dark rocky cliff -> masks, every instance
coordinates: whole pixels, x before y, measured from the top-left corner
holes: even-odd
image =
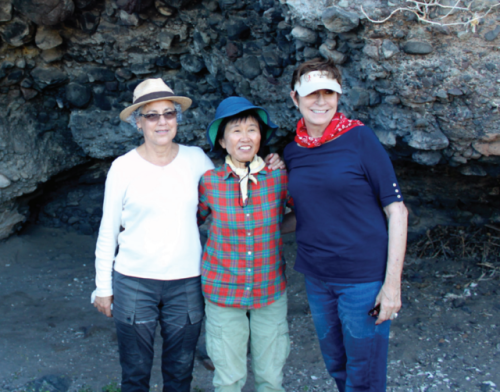
[[[342,68],[345,86],[339,110],[370,125],[389,152],[405,184],[415,228],[433,219],[439,223],[439,214],[424,211],[452,209],[444,221],[469,224],[498,219],[492,214],[497,205],[500,168],[500,33],[498,0],[462,1],[461,6],[471,5],[470,11],[431,9],[427,20],[437,23],[465,23],[470,16],[487,14],[476,23],[447,26],[418,22],[414,13],[398,12],[384,24],[370,22],[360,8],[361,4],[369,18],[380,20],[405,2],[326,0],[105,0],[0,0],[0,205],[0,238],[6,237],[40,205],[39,219],[51,225],[68,225],[91,234],[98,226],[103,177],[110,160],[138,145],[142,138],[133,128],[119,121],[118,113],[131,102],[133,89],[144,78],[161,77],[178,93],[191,97],[194,103],[179,127],[178,142],[208,148],[203,132],[222,98],[238,93],[269,109],[280,129],[272,147],[278,151],[291,138],[298,115],[288,97],[291,74],[296,63],[319,56],[331,56]]]

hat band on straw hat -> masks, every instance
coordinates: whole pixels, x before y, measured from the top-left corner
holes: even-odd
[[[154,100],[161,98],[167,98],[175,96],[176,95],[172,93],[167,91],[159,91],[161,92],[156,92],[143,95],[138,98],[134,101],[134,105],[140,103],[147,101]]]

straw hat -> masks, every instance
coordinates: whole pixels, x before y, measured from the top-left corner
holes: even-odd
[[[138,108],[148,103],[161,100],[167,100],[176,102],[180,104],[183,112],[191,106],[192,102],[190,98],[175,95],[172,89],[160,78],[156,79],[148,79],[138,84],[134,91],[133,98],[133,104],[125,109],[120,114],[120,119],[125,122],[129,116]]]

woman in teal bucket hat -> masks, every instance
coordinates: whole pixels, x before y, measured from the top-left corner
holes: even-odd
[[[288,198],[287,185],[287,175],[285,170],[270,170],[258,154],[262,142],[267,143],[272,137],[277,127],[271,120],[268,111],[241,97],[230,97],[221,102],[216,112],[215,118],[207,128],[207,137],[213,151],[225,150],[227,154],[224,165],[203,174],[199,188],[199,217],[202,222],[212,213],[212,221],[202,259],[202,288],[205,298],[207,351],[215,366],[213,383],[217,392],[240,391],[245,384],[247,375],[246,363],[247,349],[250,340],[252,360],[256,391],[282,391],[283,369],[290,347],[287,319],[287,307],[285,265],[282,255],[281,231],[293,231],[293,223],[287,229],[282,224]]]

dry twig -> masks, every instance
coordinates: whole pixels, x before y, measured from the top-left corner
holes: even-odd
[[[399,12],[410,12],[414,14],[420,22],[442,26],[454,26],[461,25],[466,27],[471,26],[472,32],[475,32],[476,27],[481,19],[485,17],[495,8],[500,6],[500,2],[492,6],[484,13],[480,15],[476,12],[472,11],[472,6],[475,0],[470,1],[468,5],[462,7],[458,5],[464,0],[457,0],[453,6],[441,4],[441,0],[422,0],[420,1],[410,0],[406,2],[407,6],[398,8],[392,11],[389,16],[381,20],[377,20],[370,18],[361,4],[361,10],[364,15],[370,22],[379,24],[387,22],[394,15]],[[459,11],[468,15],[468,20],[457,22],[444,23],[443,20],[449,17],[454,11]],[[450,10],[445,15],[438,18],[439,21],[431,20],[432,13],[438,9]]]

